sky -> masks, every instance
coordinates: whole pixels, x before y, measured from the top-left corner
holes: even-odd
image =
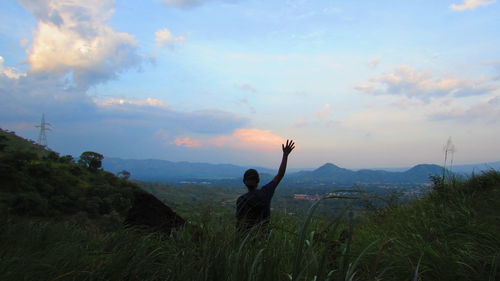
[[[313,168],[329,162],[348,168],[408,167],[420,163],[444,163],[444,145],[451,139],[455,149],[453,155],[455,164],[481,163],[500,161],[500,2],[493,0],[325,1],[289,0],[283,1],[249,0],[80,0],[2,0],[0,6],[0,126],[21,136],[36,140],[40,131],[35,126],[44,114],[52,129],[47,132],[48,146],[58,152],[77,156],[84,151],[96,151],[108,157],[254,165],[269,167],[277,166],[281,158],[281,144],[290,138],[296,141],[297,147],[290,157],[289,168]]]

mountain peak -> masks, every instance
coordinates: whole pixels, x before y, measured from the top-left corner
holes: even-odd
[[[330,163],[327,163],[323,165],[315,170],[314,171],[314,172],[323,174],[324,173],[330,173],[347,170],[345,169],[340,167],[334,164]]]
[[[329,169],[336,168],[336,169],[340,168],[340,167],[332,163],[328,162],[329,163],[326,163],[318,168],[317,170],[322,169]]]
[[[442,167],[438,165],[432,164],[419,164],[414,166],[405,172],[428,172],[437,173],[442,172]]]

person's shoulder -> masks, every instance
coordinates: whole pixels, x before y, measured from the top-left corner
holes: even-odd
[[[238,197],[237,201],[239,201],[244,200],[249,198],[249,192],[242,194]]]
[[[264,189],[272,188],[277,186],[277,184],[274,180],[274,179],[272,180],[266,184],[267,185],[262,186],[261,190],[266,190]]]

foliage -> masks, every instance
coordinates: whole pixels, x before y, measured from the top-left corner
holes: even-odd
[[[500,171],[490,171],[466,180],[453,179],[444,184],[441,177],[434,178],[434,189],[427,196],[406,206],[401,206],[368,218],[358,229],[353,243],[358,251],[373,241],[378,240],[374,249],[367,254],[362,261],[363,266],[359,273],[360,279],[369,278],[391,280],[408,280],[417,272],[422,280],[496,280],[500,277],[498,265],[500,261],[500,224],[497,217],[500,212]]]
[[[131,173],[125,170],[123,170],[119,172],[118,171],[117,176],[125,179],[129,179],[131,175]]]
[[[102,164],[102,160],[104,159],[103,155],[95,152],[90,151],[86,151],[81,154],[79,158],[78,163],[89,169],[94,171],[101,168]]]
[[[123,217],[131,206],[132,192],[139,190],[138,186],[128,180],[117,177],[108,172],[85,168],[80,165],[75,164],[71,156],[60,156],[55,152],[47,150],[41,152],[37,147],[11,134],[3,132],[5,149],[0,152],[0,214],[35,217],[79,219],[85,222],[89,218],[99,225],[109,223],[108,217],[116,217],[114,224],[119,226]],[[101,158],[102,154],[90,153],[88,159]]]

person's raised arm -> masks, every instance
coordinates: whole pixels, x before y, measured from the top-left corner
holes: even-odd
[[[274,178],[273,180],[277,186],[279,183],[284,176],[285,174],[287,164],[288,156],[292,151],[295,147],[295,143],[291,140],[286,140],[286,145],[282,143],[282,147],[283,153],[282,160],[277,174]]]

